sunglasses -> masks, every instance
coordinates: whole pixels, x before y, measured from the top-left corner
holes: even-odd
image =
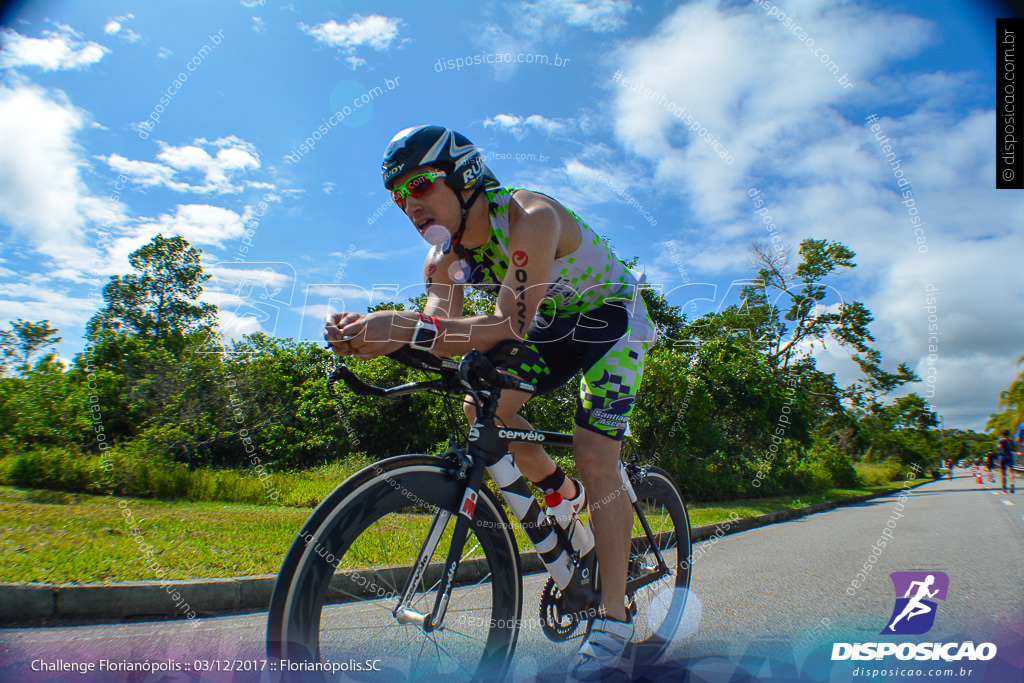
[[[403,210],[405,209],[406,200],[406,196],[411,196],[414,198],[419,198],[434,187],[436,181],[446,177],[446,173],[441,171],[428,171],[413,176],[401,185],[395,187],[392,193],[392,197],[395,203]]]

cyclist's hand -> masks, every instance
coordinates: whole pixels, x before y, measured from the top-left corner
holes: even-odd
[[[337,326],[341,349],[337,352],[347,355],[352,355],[360,359],[370,359],[393,352],[410,341],[415,323],[404,319],[400,311],[377,311],[360,317],[353,321],[346,321],[343,317]]]
[[[346,340],[346,335],[340,329],[359,320],[363,316],[357,313],[343,312],[329,315],[325,320],[324,337],[334,352],[343,355],[352,355],[355,351]]]

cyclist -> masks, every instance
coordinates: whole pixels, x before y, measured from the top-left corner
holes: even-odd
[[[423,312],[391,311],[335,313],[327,318],[325,337],[337,353],[372,359],[407,344],[443,355],[464,354],[475,348],[492,354],[499,368],[537,386],[541,394],[584,372],[575,412],[574,449],[577,466],[591,501],[591,518],[601,576],[601,610],[569,671],[576,680],[595,680],[618,666],[633,631],[624,603],[632,513],[619,473],[621,444],[640,382],[644,355],[657,336],[638,289],[642,282],[577,215],[543,193],[502,186],[483,161],[480,151],[463,135],[441,126],[418,126],[399,131],[386,147],[382,170],[384,185],[421,235],[433,245],[423,263],[427,297]],[[514,444],[513,453],[522,472],[545,490],[556,490],[579,505],[582,495],[538,444]],[[464,284],[497,292],[496,310],[488,315],[462,317]],[[505,391],[497,415],[509,427],[529,430],[530,424],[518,414],[529,393]],[[466,404],[467,419],[474,420],[473,406]]]

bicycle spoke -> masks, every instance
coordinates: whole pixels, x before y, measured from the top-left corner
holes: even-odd
[[[437,642],[436,638],[431,638],[434,642],[435,646],[446,653],[455,663],[458,668],[471,675],[473,673],[464,667],[461,662],[460,659],[447,650],[444,646]],[[440,665],[440,658],[438,662]]]

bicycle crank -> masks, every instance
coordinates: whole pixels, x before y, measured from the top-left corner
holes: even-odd
[[[540,621],[543,633],[553,642],[564,642],[574,637],[578,628],[580,620],[577,615],[565,612],[563,602],[563,594],[550,576],[542,592],[540,604]]]

